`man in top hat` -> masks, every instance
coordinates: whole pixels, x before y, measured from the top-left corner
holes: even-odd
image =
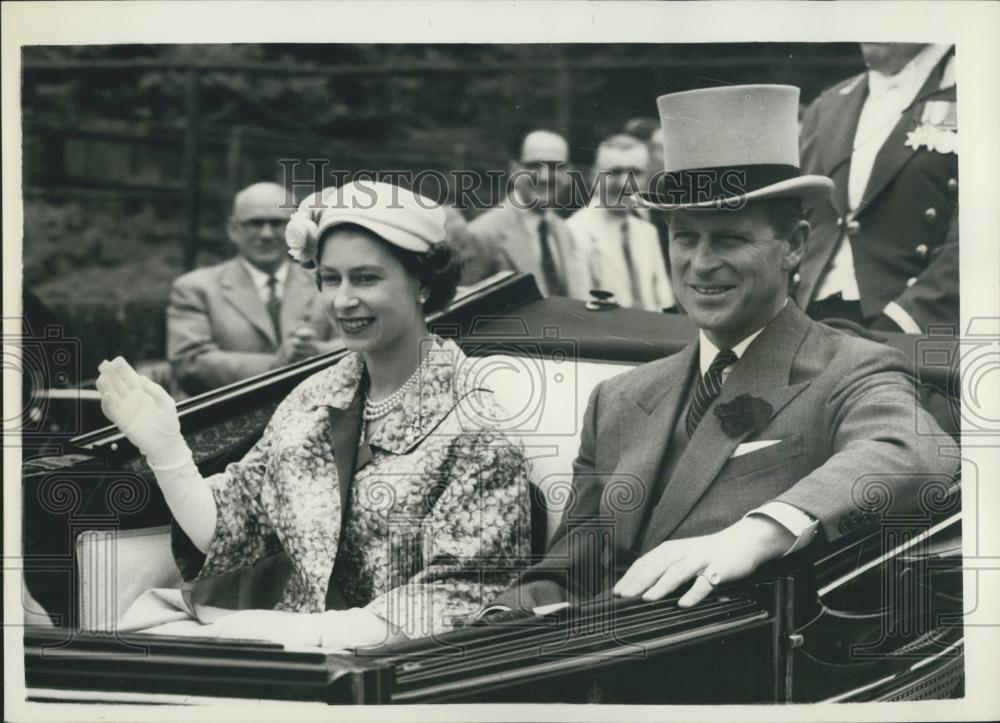
[[[603,140],[598,146],[594,162],[595,192],[587,206],[575,212],[567,221],[575,244],[575,256],[585,264],[589,279],[589,288],[611,292],[620,306],[658,311],[675,305],[656,229],[653,224],[637,215],[635,202],[631,195],[646,187],[641,185],[646,175],[649,154],[646,145],[633,136],[618,134]],[[588,301],[589,293],[581,297]]]
[[[788,284],[807,247],[809,224],[803,219],[802,204],[828,196],[833,185],[828,177],[800,175],[797,139],[797,87],[765,85],[716,88],[664,95],[657,100],[666,144],[667,174],[650,203],[669,212],[672,288],[700,333],[683,351],[598,384],[585,414],[570,501],[545,557],[496,601],[498,606],[525,608],[584,599],[606,592],[655,600],[679,590],[681,606],[694,605],[723,583],[746,577],[764,562],[877,523],[880,517],[917,511],[921,485],[953,478],[957,461],[938,455],[939,438],[918,435],[916,429],[941,431],[917,403],[906,357],[896,350],[810,320],[788,296]],[[889,492],[874,496],[868,485]]]
[[[920,334],[931,324],[959,324],[958,176],[956,91],[953,46],[904,43],[862,43],[861,50],[869,70],[831,87],[812,103],[802,120],[801,141],[803,169],[829,176],[835,181],[834,193],[811,208],[812,242],[803,262],[795,297],[813,318],[846,317],[875,328]]]
[[[533,274],[543,294],[557,296],[578,296],[588,291],[582,265],[574,255],[572,238],[564,222],[556,213],[559,177],[568,161],[568,147],[561,135],[545,130],[535,130],[524,138],[518,159],[511,162],[510,193],[504,204],[485,212],[470,223],[468,228],[488,250],[487,259],[480,264],[482,277],[504,270],[522,271]]]
[[[167,314],[168,356],[175,380],[183,393],[194,394],[238,381],[334,348],[339,344],[322,310],[314,276],[288,260],[284,229],[294,209],[283,187],[273,183],[257,183],[237,193],[226,231],[237,250],[235,258],[216,265],[195,270],[178,277],[173,284]]]

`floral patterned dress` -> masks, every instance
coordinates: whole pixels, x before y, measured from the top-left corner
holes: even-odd
[[[520,441],[504,434],[498,421],[505,418],[491,391],[471,385],[468,360],[453,342],[435,339],[420,376],[359,452],[359,464],[348,487],[340,484],[331,425],[354,401],[365,372],[361,354],[352,354],[304,381],[279,405],[258,443],[242,459],[207,479],[218,507],[217,525],[209,551],[192,559],[190,548],[174,543],[179,566],[188,579],[202,579],[256,563],[267,553],[267,540],[275,535],[294,566],[277,608],[305,613],[325,610],[331,578],[349,607],[365,607],[415,638],[448,628],[455,617],[474,612],[510,585],[527,560],[530,542],[528,468]]]

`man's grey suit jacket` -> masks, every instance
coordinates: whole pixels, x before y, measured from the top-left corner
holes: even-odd
[[[562,520],[543,561],[528,569],[517,584],[494,602],[515,607],[533,607],[560,601],[579,601],[606,591],[636,558],[665,541],[716,533],[767,501],[778,500],[793,505],[820,520],[820,540],[831,541],[880,517],[918,510],[920,490],[926,484],[951,484],[958,466],[957,457],[939,454],[939,444],[951,441],[919,405],[906,356],[894,349],[812,321],[790,302],[746,349],[688,444],[651,515],[644,536],[639,533],[655,481],[685,397],[685,385],[697,377],[698,340],[675,355],[643,366],[601,383],[593,390],[584,419],[579,454],[575,461],[573,490]],[[744,393],[765,400],[774,410],[762,427],[729,437],[712,410]],[[751,441],[779,440],[775,444],[732,458],[738,444]],[[917,430],[934,430],[935,436],[921,436]]]
[[[482,245],[484,257],[476,262],[479,273],[484,278],[497,272],[509,270],[529,273],[533,275],[542,293],[546,295],[550,294],[542,267],[538,248],[540,240],[528,231],[524,217],[529,211],[515,207],[509,200],[505,205],[488,210],[468,224],[468,229]],[[554,214],[547,214],[549,248],[552,250],[556,268],[566,288],[566,295],[575,298],[589,298],[589,276],[586,272],[585,260],[577,258],[572,234],[564,221]]]
[[[250,377],[268,370],[282,341],[302,325],[312,327],[323,346],[332,348],[334,332],[323,311],[313,274],[291,262],[284,286],[280,318],[282,340],[277,339],[273,324],[249,274],[237,257],[219,264],[194,270],[174,280],[167,315],[168,356],[175,380],[186,393],[194,394]]]

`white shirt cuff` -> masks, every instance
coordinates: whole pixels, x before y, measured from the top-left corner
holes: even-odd
[[[918,335],[922,333],[919,324],[898,304],[894,300],[885,306],[882,312],[895,322],[900,328],[905,333]]]
[[[788,555],[808,545],[817,533],[819,526],[819,521],[796,507],[787,503],[778,501],[771,501],[749,512],[745,516],[757,514],[768,517],[776,522],[786,529],[796,538],[794,543],[783,555]]]

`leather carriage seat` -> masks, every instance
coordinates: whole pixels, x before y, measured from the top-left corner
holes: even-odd
[[[569,488],[572,481],[572,463],[578,452],[582,422],[591,391],[600,382],[631,369],[634,365],[625,363],[545,358],[497,354],[472,358],[468,362],[474,365],[474,379],[494,390],[507,416],[500,423],[505,432],[521,437],[530,466],[529,479],[533,486],[533,554],[540,555],[556,530],[569,495]]]

